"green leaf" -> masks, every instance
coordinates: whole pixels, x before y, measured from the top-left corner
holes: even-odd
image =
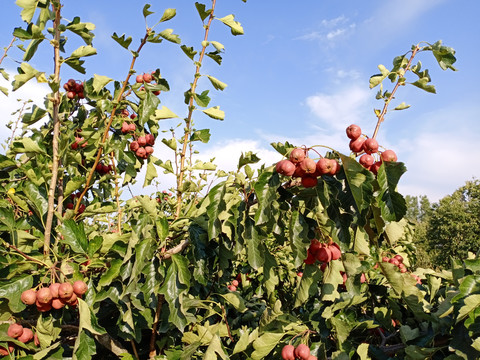
[[[108,77],[94,74],[93,84],[93,88],[96,93],[100,92],[106,85],[112,81],[114,80]]]
[[[370,88],[373,88],[382,83],[383,80],[388,76],[390,72],[385,67],[385,66],[380,64],[378,67],[381,72],[381,74],[377,74],[370,77],[369,84],[370,82]]]
[[[14,3],[23,9],[20,14],[23,21],[30,23],[33,17],[38,4],[39,0],[18,0]]]
[[[395,107],[394,110],[403,110],[408,108],[412,105],[408,105],[404,102],[402,102],[402,103]]]
[[[207,75],[208,78],[216,90],[220,90],[223,91],[227,86],[228,85],[215,78],[209,75]]]
[[[114,40],[123,47],[128,50],[129,46],[130,45],[132,41],[132,37],[124,38],[127,36],[124,34],[120,37],[114,32],[112,36],[113,41]]]
[[[225,115],[224,111],[220,110],[219,106],[215,106],[201,111],[204,113],[208,116],[214,119],[219,120],[224,120],[225,116]]]
[[[150,91],[146,91],[145,98],[141,100],[140,105],[137,112],[138,114],[138,120],[141,126],[149,121],[150,117],[154,115],[157,108],[160,103],[160,101],[157,96],[156,96]]]
[[[53,341],[57,340],[61,330],[60,324],[56,321],[52,315],[47,313],[42,313],[37,320],[36,333],[40,342],[41,347],[44,348],[49,347]]]
[[[26,125],[31,125],[35,123],[41,119],[46,115],[47,111],[41,108],[36,105],[33,105],[32,110],[28,113],[24,114],[22,118],[22,122]]]
[[[75,58],[86,57],[94,55],[98,54],[97,53],[96,49],[89,45],[85,46],[81,46],[73,52],[70,56],[70,57]]]
[[[457,70],[453,65],[456,61],[455,55],[455,51],[453,48],[442,45],[442,41],[440,40],[432,45],[432,51],[440,67],[444,70],[450,69],[455,71]]]
[[[255,154],[250,151],[249,151],[244,154],[242,151],[242,153],[239,160],[238,167],[237,167],[239,171],[244,165],[251,164],[258,163],[260,160],[260,158]]]
[[[205,10],[206,8],[206,6],[205,5],[198,2],[195,2],[195,6],[197,10],[202,21],[203,21],[211,14],[212,10],[212,9]]]
[[[159,23],[167,21],[171,19],[176,16],[176,9],[172,8],[169,8],[164,11],[164,12],[161,19],[160,19]]]
[[[176,138],[168,139],[163,138],[162,140],[162,144],[163,143],[169,147],[171,149],[175,151],[176,151],[177,147]]]
[[[30,61],[36,52],[38,48],[38,47],[43,40],[44,39],[33,39],[29,44],[25,52],[23,57],[23,61]]]
[[[210,41],[210,45],[211,43],[219,53],[220,52],[224,51],[224,45],[216,41]]]
[[[219,214],[226,209],[225,199],[226,187],[226,183],[220,183],[211,189],[207,196],[208,196],[209,203],[207,207],[208,223],[208,233],[210,238],[213,239],[220,235],[222,226],[221,225],[221,221],[219,218]]]
[[[257,270],[264,265],[265,259],[264,254],[266,250],[263,245],[262,238],[259,233],[257,227],[252,219],[247,215],[244,230],[243,237],[246,244],[247,252],[247,257],[249,265],[253,268]]]
[[[194,94],[194,99],[197,104],[198,105],[202,107],[207,107],[210,101],[211,100],[209,96],[208,97],[209,90],[205,90],[200,94]],[[186,102],[187,104],[189,103],[187,102]]]
[[[35,77],[38,82],[47,82],[44,72],[40,72],[35,70],[30,64],[23,62],[18,69],[18,75],[13,76],[15,79],[12,84],[13,86],[13,91],[17,90],[26,83],[30,80]]]
[[[234,15],[230,14],[222,18],[217,18],[218,20],[222,22],[226,25],[231,28],[231,33],[236,36],[237,35],[243,35],[244,33],[243,27],[242,27],[240,23],[234,20]]]
[[[155,119],[156,120],[169,119],[174,118],[178,118],[178,115],[177,115],[171,111],[171,110],[164,106],[161,107],[163,108],[155,110],[155,112],[153,116]]]
[[[150,11],[149,12],[149,8],[151,7],[151,4],[145,4],[143,8],[143,14],[144,18],[146,18],[150,15],[155,13]]]
[[[91,45],[92,41],[93,41],[94,35],[92,31],[93,30],[95,29],[95,25],[92,23],[85,23],[81,22],[79,17],[77,15],[68,25],[67,23],[66,29],[73,32],[74,33],[82,38],[84,42],[88,45]]]
[[[314,265],[306,265],[301,278],[300,284],[296,291],[295,296],[295,303],[294,308],[298,307],[302,305],[307,301],[318,293],[318,285],[323,277],[323,273],[318,266]]]
[[[96,345],[95,341],[93,337],[88,330],[82,330],[80,329],[74,345],[73,354],[72,360],[89,360],[93,358],[96,353]]]
[[[121,268],[123,261],[122,259],[114,259],[110,262],[110,266],[107,271],[103,274],[98,283],[98,285],[102,287],[110,285],[112,281],[116,279],[120,273]]]
[[[181,43],[181,40],[179,36],[175,34],[173,34],[173,29],[166,29],[161,32],[157,34],[166,40],[167,40],[174,43],[179,44]]]
[[[71,194],[79,189],[85,183],[86,179],[83,177],[78,176],[80,177],[74,177],[69,179],[65,187],[64,196],[67,197]]]
[[[244,302],[243,298],[237,293],[239,292],[231,292],[224,294],[219,294],[238,311],[242,313],[246,311],[247,309]]]
[[[194,50],[193,47],[188,47],[185,45],[181,45],[181,48],[184,53],[192,60],[194,60],[194,57],[197,53],[198,52]]]
[[[208,142],[210,139],[211,134],[209,129],[204,129],[200,130],[197,130],[193,132],[190,138],[190,141],[200,141],[203,143],[208,143]]]
[[[431,93],[436,93],[435,87],[432,85],[428,85],[430,79],[426,77],[424,77],[412,83],[411,84],[421,89]]]
[[[9,280],[0,281],[0,298],[4,298],[8,301],[8,305],[11,311],[15,313],[19,313],[25,309],[25,305],[21,302],[20,298],[23,291],[32,288],[33,284],[33,277],[30,275],[18,275]]]
[[[79,318],[79,334],[85,329],[91,333],[97,335],[101,335],[105,333],[105,329],[99,326],[96,318],[94,314],[90,309],[87,303],[83,299],[79,298],[78,300]]]
[[[296,210],[293,210],[289,222],[288,230],[289,230],[288,234],[291,248],[293,252],[294,262],[295,267],[300,267],[303,263],[303,261],[306,257],[306,249],[307,245],[310,241],[307,236],[308,232],[308,225],[304,217],[301,213]]]
[[[400,162],[383,162],[377,173],[377,180],[381,190],[378,196],[380,206],[383,219],[389,221],[400,221],[406,213],[406,202],[402,195],[397,192],[396,189],[398,182],[402,174],[406,172],[406,168],[404,164]]]
[[[283,337],[284,333],[267,332],[262,335],[256,339],[253,343],[254,352],[250,355],[252,360],[260,360],[265,358],[277,345]]]
[[[158,175],[157,170],[156,170],[154,161],[155,159],[154,157],[150,156],[148,159],[147,165],[147,169],[144,182],[143,187],[150,185],[153,180],[158,177]]]
[[[480,306],[480,294],[474,294],[468,296],[464,298],[464,304],[459,310],[458,315],[456,320],[456,324],[457,324],[465,318],[476,309]]]
[[[64,238],[59,241],[62,243],[70,246],[71,249],[76,253],[86,254],[88,247],[88,243],[87,238],[85,232],[83,223],[77,223],[73,220],[65,220],[61,225],[59,229]]]
[[[48,202],[46,194],[42,193],[40,189],[30,182],[29,182],[24,186],[23,190],[26,196],[34,205],[36,212],[42,217],[45,215],[48,209]]]

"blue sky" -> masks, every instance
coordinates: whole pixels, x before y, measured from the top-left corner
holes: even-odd
[[[223,93],[211,90],[212,105],[219,105],[226,113],[225,121],[219,122],[198,114],[195,119],[198,129],[211,128],[211,142],[199,148],[203,159],[215,158],[221,169],[234,169],[241,151],[256,151],[264,163],[271,164],[281,159],[269,144],[278,141],[310,146],[319,144],[328,145],[344,153],[349,153],[345,129],[351,123],[359,124],[367,135],[371,135],[377,121],[372,109],[383,107],[368,86],[369,77],[378,72],[377,65],[383,64],[390,69],[393,57],[407,52],[412,45],[422,41],[433,42],[440,40],[457,51],[457,72],[441,70],[429,52],[417,57],[429,71],[438,94],[429,94],[411,86],[399,89],[396,101],[411,104],[411,109],[388,113],[377,138],[380,144],[397,152],[400,161],[405,162],[408,170],[400,182],[399,190],[405,195],[427,195],[433,202],[452,192],[470,179],[480,177],[480,151],[477,139],[480,134],[480,99],[478,66],[480,27],[477,17],[480,10],[480,2],[468,0],[451,0],[329,1],[307,0],[296,2],[264,0],[249,0],[246,4],[239,0],[218,0],[217,16],[221,17],[233,13],[244,28],[246,35],[233,37],[228,28],[218,21],[213,23],[210,40],[220,41],[226,48],[222,67],[208,61],[201,70],[229,84]],[[85,79],[97,74],[123,80],[131,60],[129,54],[111,39],[111,33],[131,35],[137,44],[145,29],[142,13],[143,2],[127,0],[107,1],[82,0],[80,5],[71,5],[71,1],[65,2],[64,15],[68,20],[77,14],[82,20],[96,24],[94,45],[99,55],[86,59],[87,75],[76,74],[65,66],[61,77]],[[194,68],[188,58],[173,43],[149,44],[143,51],[135,69],[140,72],[153,70],[158,67],[170,84],[171,92],[160,97],[162,103],[183,118],[187,114],[182,95],[193,79]],[[155,22],[167,7],[177,8],[177,16],[163,27],[172,27],[185,44],[199,49],[203,36],[202,25],[194,7],[194,0],[165,0],[160,2],[152,2],[150,22]],[[16,99],[25,95],[41,97],[41,87],[32,85],[20,92],[0,101],[0,140],[5,139],[10,132],[2,126],[11,119],[10,114],[18,105]],[[1,47],[8,46],[13,28],[22,25],[18,9],[13,0],[2,3],[3,18],[0,24]],[[51,73],[51,52],[48,48],[33,58],[33,65],[40,70]],[[161,143],[155,147],[155,156],[162,158],[169,155]],[[7,58],[1,66],[12,71],[17,65]],[[174,180],[161,177],[162,187],[168,188]],[[82,44],[70,36],[73,41],[68,49],[72,51]],[[211,89],[210,83],[202,80],[199,89]],[[173,121],[164,123],[164,130],[179,122]],[[135,191],[148,193],[148,189],[137,187]],[[13,58],[19,58],[18,53],[10,52]]]

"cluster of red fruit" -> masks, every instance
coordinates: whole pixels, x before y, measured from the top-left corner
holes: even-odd
[[[82,149],[83,148],[86,147],[88,144],[84,139],[83,137],[77,137],[76,135],[75,140],[75,142],[71,144],[71,148],[74,150],[77,150],[80,145]]]
[[[9,326],[7,331],[7,335],[23,343],[27,343],[33,340],[35,345],[39,347],[40,343],[37,334],[33,332],[30,328],[24,328],[21,324],[13,323]],[[10,342],[8,344],[8,349],[4,347],[0,346],[0,356],[5,356],[13,353],[14,349],[14,344]]]
[[[296,348],[292,345],[288,344],[283,347],[281,354],[282,355],[282,359],[287,360],[293,360],[297,359],[302,360],[317,360],[317,357],[311,354],[308,346],[304,344],[299,344]]]
[[[231,291],[236,291],[239,285],[242,281],[241,276],[241,274],[238,274],[236,278],[237,279],[232,280],[231,284],[226,287]]]
[[[379,153],[379,144],[375,138],[367,138],[362,135],[362,129],[357,125],[353,124],[348,126],[346,130],[347,137],[351,139],[349,145],[351,151],[357,154],[365,153],[359,157],[359,163],[367,169],[376,174],[383,161],[390,161],[394,162],[397,161],[397,156],[393,150],[387,150],[380,152],[380,158],[376,161],[372,154]]]
[[[67,92],[66,96],[70,99],[74,99],[77,95],[79,99],[83,99],[85,98],[84,93],[84,86],[82,82],[74,80],[75,79],[69,79],[63,86],[63,87]]]
[[[173,196],[172,195],[172,193],[165,190],[163,190],[161,194],[158,195],[156,199],[158,203],[161,203],[163,201],[168,201],[169,197]],[[163,200],[162,198],[163,195]]]
[[[136,82],[139,83],[151,83],[153,79],[153,73],[143,73],[145,74],[140,74],[136,76]],[[156,90],[158,91],[154,91],[153,94],[158,96],[160,94],[160,90]]]
[[[339,259],[341,256],[341,251],[339,245],[331,240],[327,243],[322,243],[316,239],[312,239],[309,247],[307,251],[307,257],[304,261],[305,264],[314,264],[317,260],[322,263],[322,272],[327,265],[330,261]]]
[[[147,159],[154,151],[153,146],[155,143],[155,138],[153,134],[147,134],[143,136],[139,136],[136,140],[131,142],[130,145],[130,150],[134,152],[138,158]]]
[[[289,158],[281,160],[276,165],[276,169],[277,173],[295,178],[301,177],[302,186],[307,188],[316,186],[318,182],[317,177],[324,175],[330,175],[332,176],[338,173],[341,167],[337,160],[322,157],[316,162],[312,159],[308,157],[307,149],[299,148],[294,148],[290,153]]]
[[[103,163],[99,162],[97,165],[95,170],[101,175],[104,175],[110,173],[113,169],[111,165],[104,165]]]
[[[75,193],[70,194],[69,200],[66,205],[66,208],[69,209],[73,210],[75,206],[75,200],[81,196],[81,193],[79,192]],[[86,205],[82,203],[83,204],[80,204],[78,211],[79,214],[82,214],[86,208]]]
[[[382,257],[382,262],[387,262],[397,266],[401,273],[405,273],[408,271],[403,261],[404,260],[402,256],[398,254],[390,258],[387,256]],[[421,278],[417,276],[418,275],[411,273],[412,277],[417,281],[417,284],[422,284],[421,279]],[[379,267],[376,263],[375,268]]]
[[[71,284],[70,282],[60,283],[53,283],[48,287],[42,287],[36,291],[34,288],[23,291],[21,295],[21,301],[27,305],[36,305],[39,311],[44,312],[51,310],[52,308],[56,309],[60,309],[67,305],[74,307],[78,304],[78,297],[80,297],[86,292],[88,288],[85,282],[78,280]]]

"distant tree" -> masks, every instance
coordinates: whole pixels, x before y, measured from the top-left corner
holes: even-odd
[[[433,261],[433,265],[442,268],[446,268],[450,266],[450,261],[452,257],[456,259],[465,259],[469,252],[476,253],[480,250],[480,180],[467,181],[465,185],[458,189],[451,195],[445,197],[437,203],[433,204],[431,211],[425,222],[419,224],[416,236],[420,248],[424,248]]]
[[[432,211],[432,205],[429,200],[427,196],[423,195],[419,196],[413,196],[407,195],[405,198],[407,206],[407,212],[405,217],[410,221],[416,223],[422,222],[426,220]]]

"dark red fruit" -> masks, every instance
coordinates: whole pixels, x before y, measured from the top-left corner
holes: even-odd
[[[353,152],[357,153],[362,151],[363,149],[364,144],[365,140],[363,137],[359,137],[359,138],[350,141],[349,146],[352,152]]]
[[[396,259],[400,262],[398,263],[403,263],[404,259],[401,255],[398,254],[394,256],[394,259]]]
[[[346,131],[347,137],[353,140],[354,140],[360,137],[362,133],[362,131],[360,127],[358,125],[352,124],[346,128]]]
[[[139,148],[140,146],[137,141],[132,141],[129,146],[131,151],[136,152]]]
[[[382,163],[382,161],[377,161],[370,167],[370,171],[376,175],[377,174],[380,167]]]
[[[368,139],[366,139],[363,145],[363,150],[368,154],[370,154],[378,152],[378,150],[379,146],[377,141],[375,140],[377,139],[370,138]]]
[[[330,176],[331,174],[332,176],[338,174],[338,171],[339,173],[341,167],[337,160],[331,158],[332,168],[330,172]]]
[[[305,175],[301,179],[302,186],[303,186],[306,188],[314,187],[318,184],[318,180],[317,177]]]
[[[340,258],[341,256],[341,251],[339,245],[335,243],[333,243],[328,246],[328,247],[332,255],[332,260],[336,260]]]
[[[310,244],[309,251],[311,253],[314,255],[316,255],[318,251],[322,246],[322,244],[316,239],[312,239]]]
[[[152,147],[155,143],[155,138],[153,134],[146,134],[145,136],[147,146],[148,145],[152,145]]]
[[[281,355],[283,360],[295,360],[295,356],[294,351],[295,353],[295,348],[294,346],[289,344],[290,345],[285,345],[282,349]]]
[[[303,149],[299,148],[294,148],[290,154],[289,159],[289,160],[295,164],[299,163],[305,159],[306,155],[306,151]]]
[[[332,259],[332,254],[329,248],[325,246],[322,246],[318,251],[316,255],[316,259],[321,262],[325,262],[327,263],[331,261]]]

